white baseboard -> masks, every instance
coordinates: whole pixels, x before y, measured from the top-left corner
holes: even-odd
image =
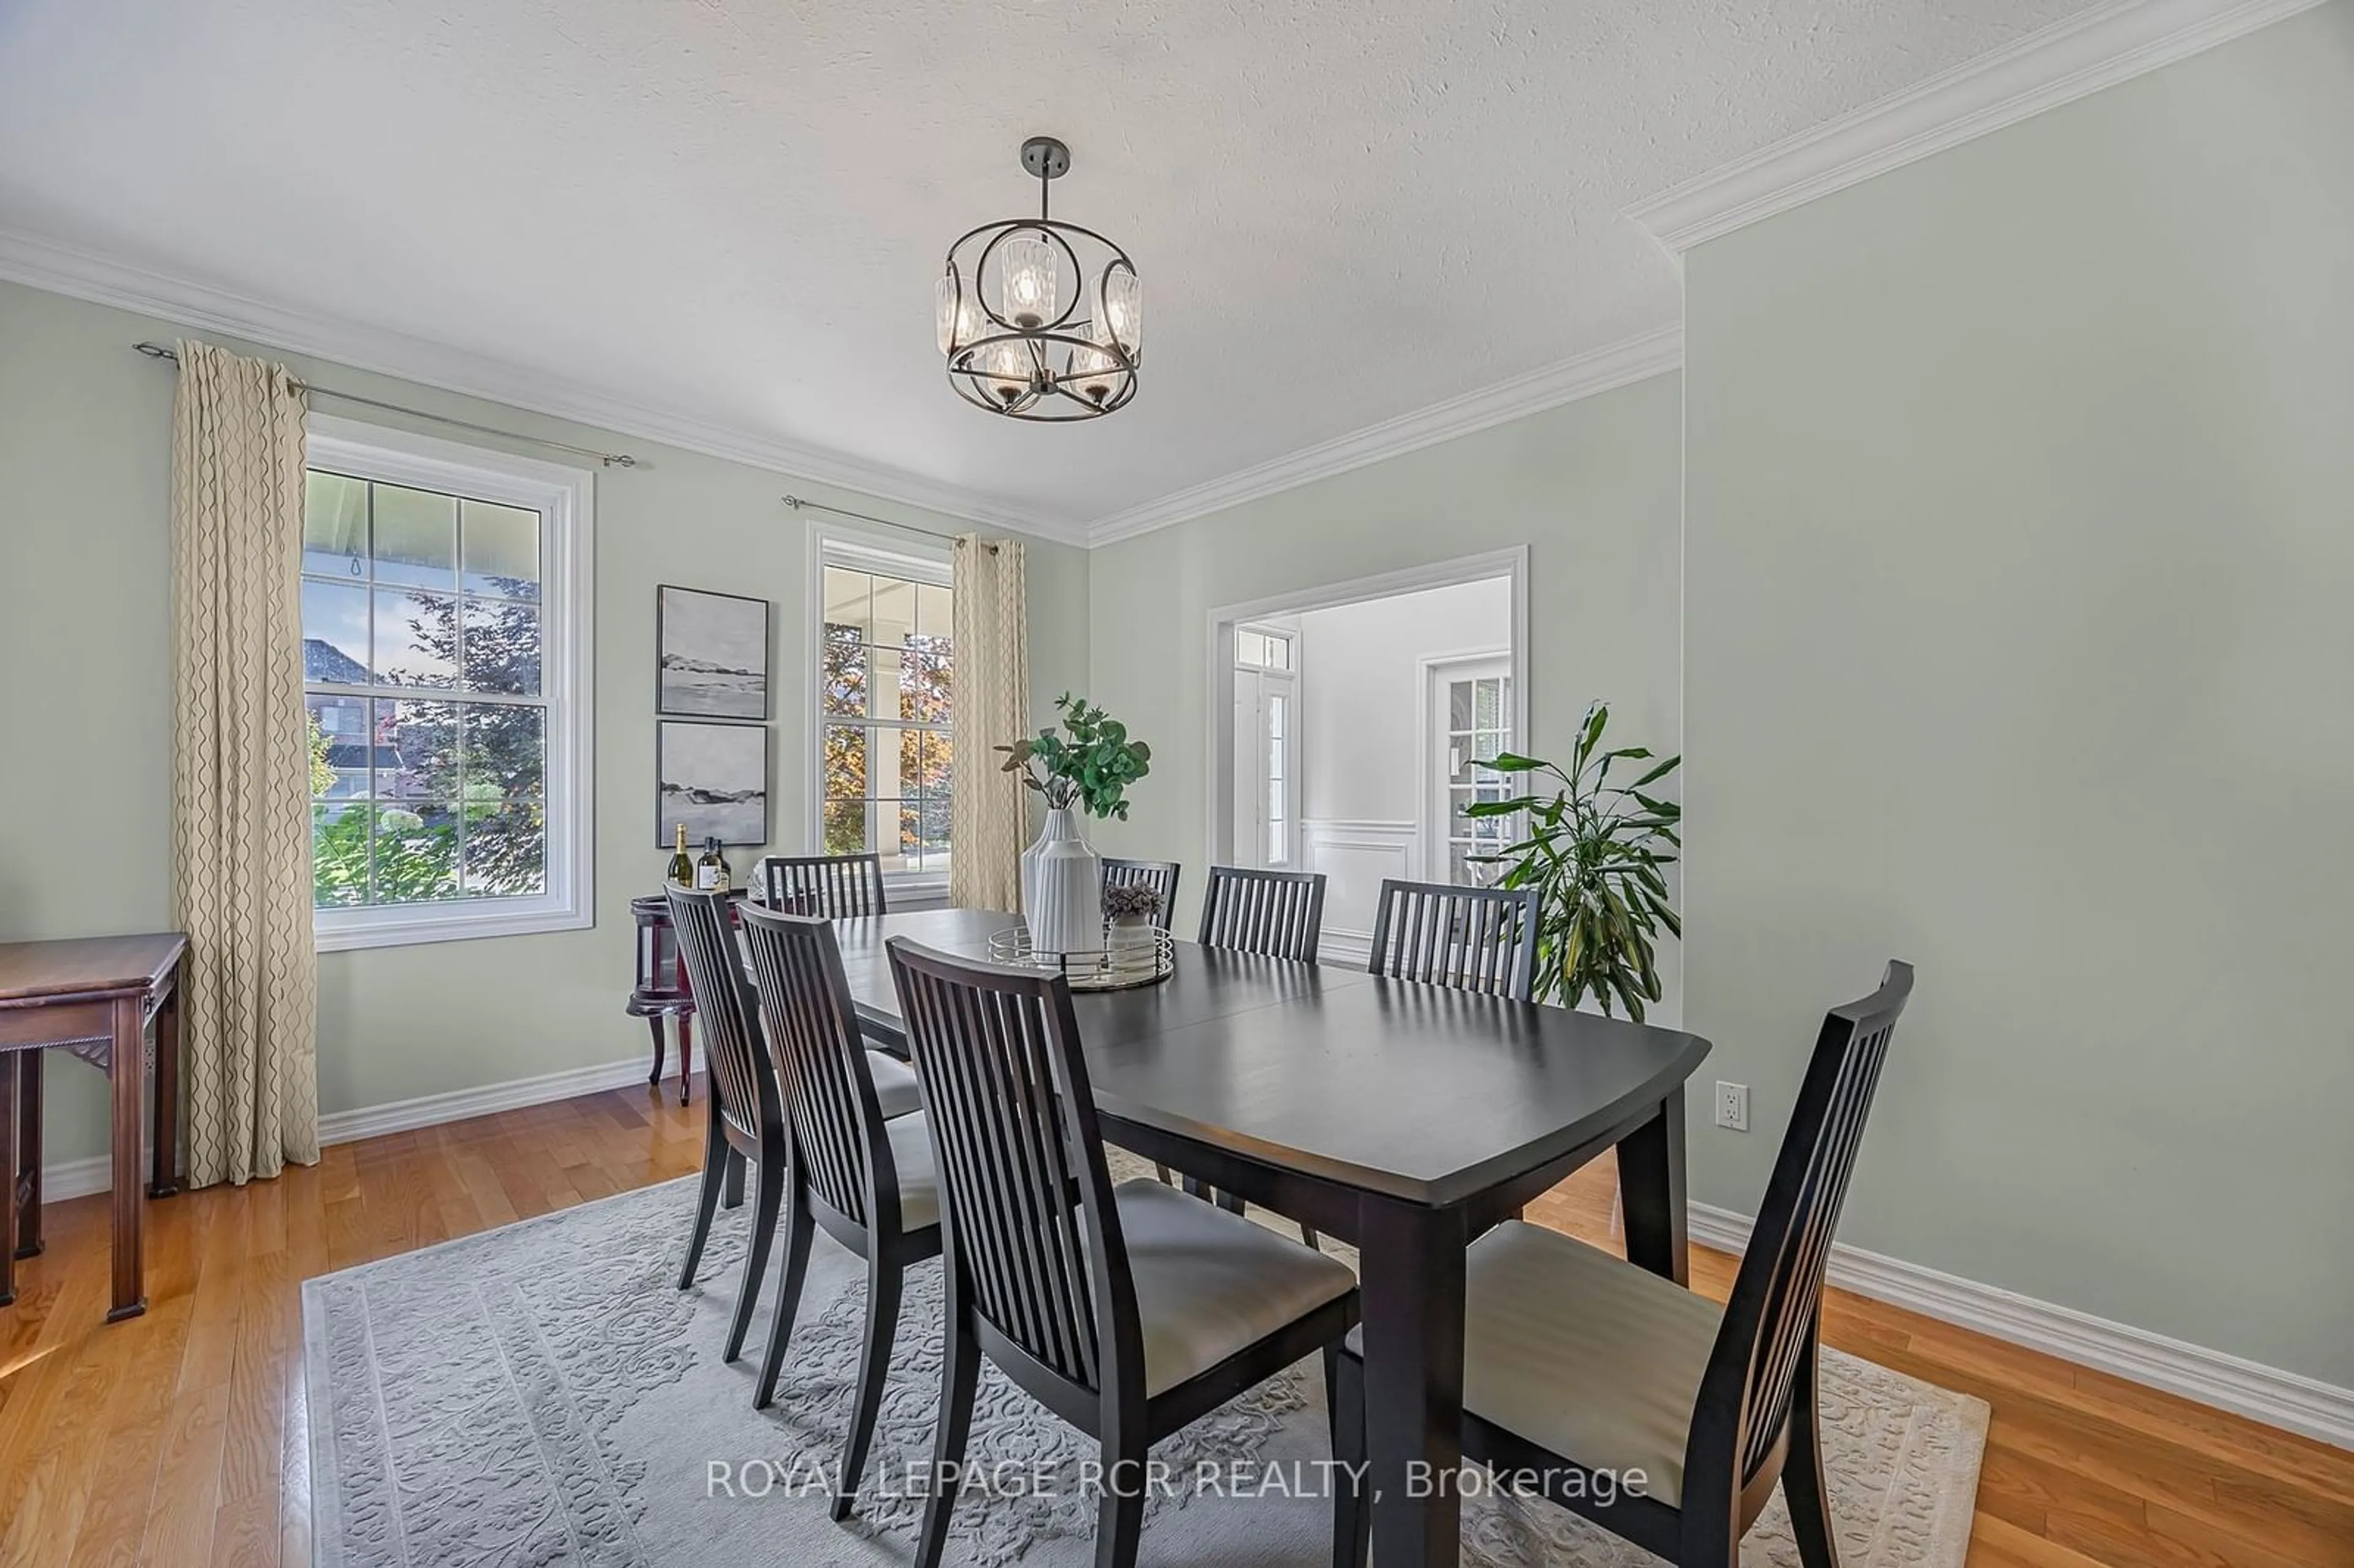
[[[2354,1391],[1844,1244],[1835,1244],[1828,1269],[1829,1282],[1845,1289],[2349,1449],[2354,1449]],[[642,1054],[625,1060],[334,1114],[321,1118],[322,1144],[347,1142],[644,1084],[648,1062]],[[1689,1220],[1691,1241],[1738,1255],[1745,1249],[1752,1224],[1749,1215],[1693,1202]],[[45,1197],[58,1201],[107,1192],[111,1161],[101,1156],[45,1166]]]
[[[2354,1392],[2229,1354],[1843,1244],[1834,1244],[1827,1272],[1829,1281],[1844,1289],[2346,1448],[2354,1449]],[[1688,1218],[1691,1241],[1737,1255],[1745,1249],[1753,1219],[1731,1211],[1693,1202]]]
[[[651,1054],[642,1053],[624,1060],[330,1114],[320,1118],[320,1139],[323,1145],[339,1144],[645,1084]],[[57,1201],[104,1192],[111,1190],[111,1160],[106,1155],[45,1165],[43,1172],[44,1199]]]
[[[650,1054],[642,1052],[629,1058],[610,1063],[322,1116],[319,1135],[323,1144],[338,1144],[645,1084],[651,1063]]]
[[[44,1202],[53,1202],[105,1192],[111,1190],[111,1159],[106,1156],[95,1156],[80,1160],[45,1164],[42,1174]]]

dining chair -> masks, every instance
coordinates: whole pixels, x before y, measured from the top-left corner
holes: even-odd
[[[1100,1445],[1104,1480],[1095,1546],[1097,1568],[1132,1568],[1146,1496],[1139,1482],[1150,1446],[1320,1349],[1332,1377],[1339,1342],[1359,1318],[1355,1278],[1342,1264],[1145,1178],[1111,1186],[1067,982],[1058,972],[966,963],[895,937],[887,944],[915,1067],[925,1091],[942,1198],[946,1296],[943,1387],[917,1568],[937,1568],[947,1539],[984,1353],[1015,1384]],[[1336,1457],[1360,1467],[1358,1427],[1335,1425]],[[1335,1526],[1350,1515],[1336,1502]]]
[[[1159,896],[1161,904],[1153,924],[1164,932],[1172,928],[1181,866],[1178,863],[1108,858],[1102,860],[1101,880],[1103,888],[1140,886],[1149,888]]]
[[[875,1083],[874,1054],[861,1046],[855,1012],[832,927],[824,918],[748,908],[743,917],[765,1032],[778,1071],[793,1152],[785,1211],[786,1247],[781,1287],[755,1393],[756,1409],[770,1405],[792,1333],[814,1229],[821,1228],[867,1265],[866,1321],[851,1421],[831,1510],[837,1522],[850,1514],[873,1437],[900,1312],[905,1270],[940,1253],[939,1208],[931,1142],[922,1111],[886,1118]]]
[[[1467,1459],[1517,1477],[1535,1477],[1545,1497],[1683,1568],[1724,1568],[1738,1562],[1739,1542],[1780,1482],[1804,1568],[1837,1568],[1821,1457],[1818,1378],[1824,1269],[1886,1049],[1914,983],[1911,965],[1891,960],[1878,991],[1826,1015],[1748,1243],[1723,1308],[1656,1275],[1553,1232],[1512,1220],[1485,1234],[1467,1253],[1462,1447]],[[1363,1399],[1363,1346],[1352,1336],[1338,1376],[1340,1419],[1361,1417]],[[1343,1498],[1344,1568],[1366,1561],[1368,1516],[1358,1499]]]
[[[1532,1001],[1541,895],[1536,888],[1508,889],[1384,879],[1379,887],[1368,972],[1523,1001]]]
[[[1320,941],[1320,923],[1327,879],[1323,874],[1212,865],[1196,943],[1204,948],[1219,948],[1308,963],[1316,962]],[[1239,1215],[1244,1212],[1242,1201],[1186,1176],[1182,1190]],[[1321,1247],[1316,1231],[1303,1222],[1299,1227],[1302,1239],[1310,1247]]]
[[[1326,883],[1324,874],[1214,865],[1210,868],[1197,940],[1200,946],[1308,962],[1316,961]]]
[[[830,918],[879,916],[888,912],[879,853],[859,854],[764,857],[755,867],[755,884],[761,904],[774,910]]]
[[[790,1140],[777,1075],[760,1030],[759,1011],[737,947],[726,895],[673,888],[666,891],[681,960],[685,964],[703,1027],[708,1087],[706,1149],[695,1218],[678,1287],[691,1288],[722,1196],[732,1209],[742,1202],[748,1163],[755,1181],[756,1204],[742,1282],[723,1358],[731,1362],[739,1355],[766,1268],[789,1177]],[[869,1053],[869,1064],[885,1117],[901,1117],[918,1109],[921,1100],[911,1068],[889,1057]]]

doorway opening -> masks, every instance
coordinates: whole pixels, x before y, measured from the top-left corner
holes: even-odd
[[[1468,817],[1470,803],[1507,798],[1506,780],[1478,763],[1524,744],[1527,721],[1525,547],[1213,609],[1209,628],[1207,842],[1213,863],[1320,873],[1327,878],[1322,954],[1333,961],[1362,962],[1368,952],[1379,886],[1384,879],[1482,884],[1496,874],[1482,859],[1511,842],[1509,821]]]

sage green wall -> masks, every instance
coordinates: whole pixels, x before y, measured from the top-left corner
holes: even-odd
[[[771,831],[779,850],[801,846],[807,790],[806,525],[779,503],[785,490],[939,529],[950,520],[778,474],[290,355],[271,355],[328,385],[579,444],[631,450],[642,466],[596,476],[596,910],[592,930],[321,955],[319,1060],[321,1107],[332,1113],[613,1062],[650,1049],[644,1026],[620,1013],[631,964],[628,898],[660,881],[653,821],[653,585],[667,580],[767,598],[775,605]],[[0,939],[160,928],[169,921],[170,691],[168,497],[172,372],[130,352],[133,341],[179,336],[170,323],[0,282]],[[1028,549],[1033,684],[1042,708],[1056,691],[1087,684],[1087,553],[1034,540]],[[106,1128],[96,1075],[52,1068],[48,1157],[62,1161],[103,1151]],[[445,438],[507,444],[372,413]]]
[[[2354,842],[2354,5],[2335,4],[1707,244],[1687,257],[1687,1020],[1717,1047],[1706,1075],[1753,1086],[1753,1134],[1692,1128],[1693,1196],[1753,1213],[1824,1005],[1868,988],[1892,953],[1919,963],[1919,989],[1890,1060],[1841,1236],[1848,1242],[2328,1381],[2354,1386],[2354,1254],[2343,1213],[2354,1194],[2354,1014],[2345,984]]]
[[[1216,607],[1525,544],[1531,546],[1530,746],[1538,756],[1564,753],[1586,703],[1599,695],[1613,701],[1614,735],[1668,750],[1681,738],[1679,619],[1679,377],[1668,374],[1092,551],[1090,693],[1156,747],[1155,769],[1134,792],[1131,821],[1105,824],[1093,834],[1107,850],[1182,861],[1181,931],[1195,917],[1204,867],[1207,613]],[[1661,978],[1669,991],[1659,1017],[1676,1016],[1675,955],[1670,950]]]

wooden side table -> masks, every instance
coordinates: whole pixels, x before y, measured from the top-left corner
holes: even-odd
[[[179,1192],[177,1135],[179,1099],[178,994],[187,942],[183,933],[138,936],[0,944],[0,1170],[8,1175],[6,1201],[0,1203],[0,1305],[14,1301],[14,1263],[41,1252],[43,1052],[61,1048],[107,1072],[111,1086],[112,1266],[111,1323],[145,1311],[139,1158],[142,1130],[152,1109],[153,1179],[147,1193],[159,1199]],[[154,1092],[151,1107],[144,1103],[147,1023],[154,1023]]]
[[[682,1106],[687,1103],[689,1093],[694,1003],[686,974],[679,956],[664,895],[634,896],[630,904],[635,927],[633,986],[624,1008],[629,1016],[647,1018],[652,1036],[652,1065],[648,1084],[660,1085],[666,1049],[663,1019],[676,1018],[679,1047],[679,1094]]]
[[[688,1103],[691,1079],[691,1033],[695,1006],[690,981],[677,948],[665,895],[633,896],[631,906],[635,929],[633,985],[625,1007],[626,1014],[649,1020],[654,1051],[649,1085],[658,1085],[662,1077],[666,1047],[663,1019],[676,1018],[679,1044],[678,1083],[681,1106]],[[738,888],[728,891],[731,913],[749,891]]]

